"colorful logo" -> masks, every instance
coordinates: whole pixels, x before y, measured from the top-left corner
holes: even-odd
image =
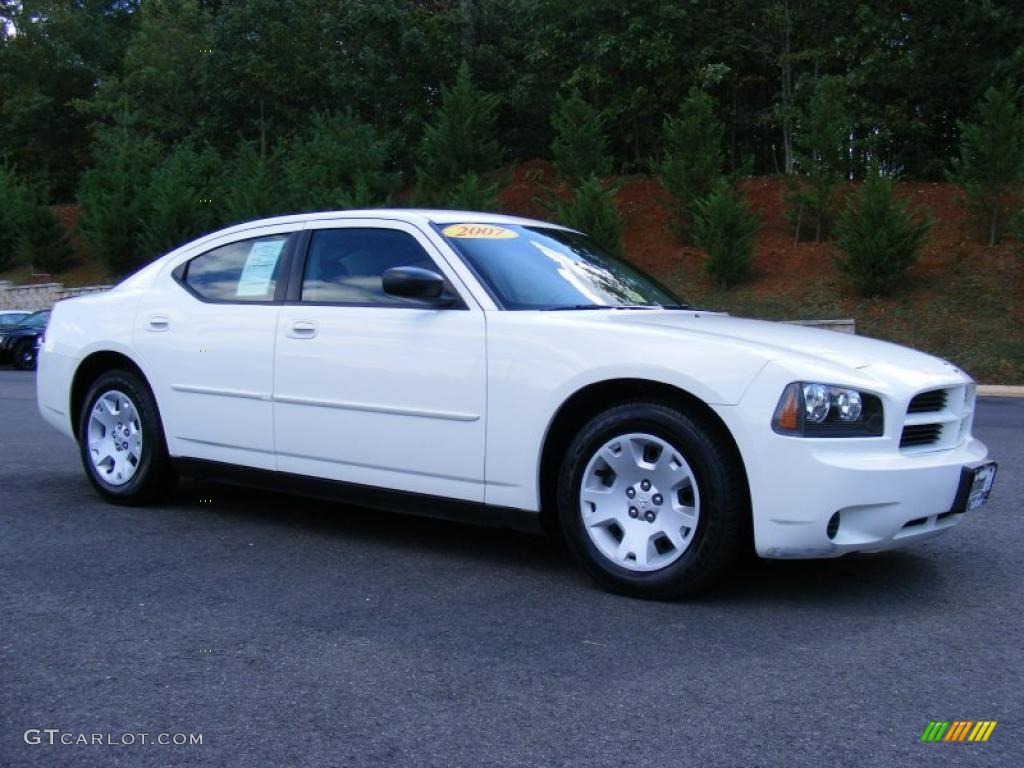
[[[956,741],[983,742],[988,740],[998,721],[930,721],[921,737],[921,742]]]

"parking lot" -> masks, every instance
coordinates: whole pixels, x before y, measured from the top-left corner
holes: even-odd
[[[203,483],[181,483],[171,501],[151,508],[118,508],[99,502],[81,471],[75,447],[43,423],[35,409],[34,374],[0,370],[0,766],[629,766],[768,766],[1023,765],[1024,524],[1021,517],[1024,400],[982,400],[974,428],[1002,465],[991,503],[952,532],[909,550],[833,561],[751,563],[715,593],[696,602],[652,604],[602,593],[581,576],[553,544],[527,535],[393,515]],[[25,743],[28,729],[54,729],[73,734],[202,734],[202,745]],[[920,736],[930,720],[998,720],[987,743],[921,743]]]

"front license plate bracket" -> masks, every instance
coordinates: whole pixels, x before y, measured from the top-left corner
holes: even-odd
[[[956,497],[951,511],[957,513],[969,512],[981,508],[987,501],[991,491],[998,468],[998,464],[993,461],[988,461],[979,465],[963,467]]]

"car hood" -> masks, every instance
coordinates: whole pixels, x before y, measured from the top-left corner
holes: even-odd
[[[928,354],[889,342],[834,331],[776,322],[739,318],[719,313],[653,310],[649,311],[618,311],[611,313],[614,322],[652,326],[705,336],[714,336],[737,343],[752,344],[773,359],[800,356],[830,363],[844,368],[882,370],[901,379],[900,371],[933,376],[948,376],[961,373],[951,363]]]

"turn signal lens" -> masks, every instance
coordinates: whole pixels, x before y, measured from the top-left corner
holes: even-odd
[[[790,384],[784,392],[777,407],[773,425],[777,432],[798,434],[800,430],[800,419],[799,415],[800,401],[800,390],[798,384]]]

